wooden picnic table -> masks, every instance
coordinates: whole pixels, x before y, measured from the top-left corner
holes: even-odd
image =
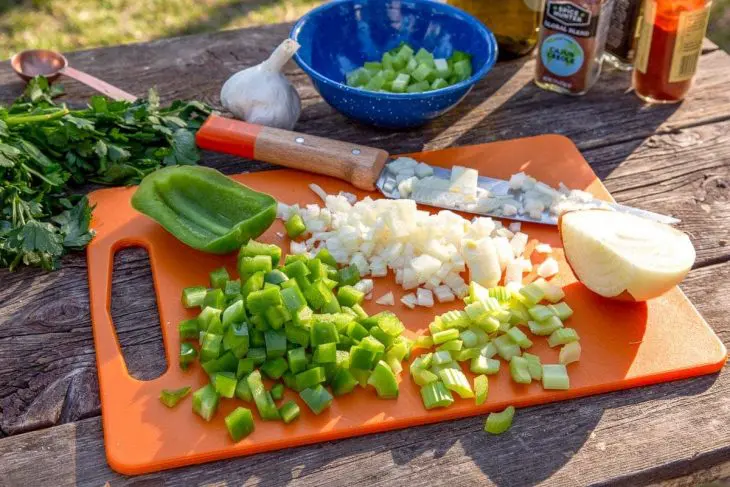
[[[689,485],[730,477],[730,374],[727,366],[719,374],[520,410],[511,432],[496,438],[482,432],[483,418],[479,417],[320,444],[133,477],[120,476],[109,468],[104,453],[94,349],[90,321],[85,255],[80,253],[64,258],[62,270],[50,273],[29,269],[0,273],[0,486],[77,485],[276,485],[288,482],[309,485],[376,485],[403,482],[426,484],[532,485],[542,482],[561,485],[620,484],[636,486],[665,481],[668,485]],[[679,227],[690,234],[698,252],[695,267],[681,287],[725,343],[730,342],[730,94],[730,56],[707,41],[702,55],[696,85],[682,105],[646,107],[628,91],[629,74],[607,70],[589,95],[575,99],[543,91],[531,84],[534,62],[530,57],[498,65],[455,110],[421,129],[403,132],[379,130],[355,124],[335,112],[319,97],[304,74],[292,63],[286,70],[303,98],[303,113],[296,130],[381,147],[393,153],[416,151],[557,132],[571,138],[618,201],[683,219]],[[70,64],[142,97],[151,86],[157,86],[164,102],[179,98],[198,98],[217,106],[220,85],[233,72],[263,60],[291,28],[286,24],[69,53]],[[131,373],[142,379],[157,377],[165,368],[160,329],[146,252],[135,249],[120,251],[115,260],[112,313]],[[264,169],[268,165],[207,153],[203,163],[230,173]],[[5,62],[0,65],[0,102],[8,102],[20,93],[23,86]],[[83,103],[93,92],[73,82],[65,82],[68,103]]]

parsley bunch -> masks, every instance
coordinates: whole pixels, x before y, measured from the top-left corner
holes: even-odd
[[[151,89],[147,99],[133,102],[113,101],[101,96],[92,96],[87,109],[71,110],[52,99],[63,92],[58,86],[51,87],[45,78],[39,77],[30,82],[24,94],[9,107],[0,107],[0,267],[13,269],[21,264],[39,266],[47,270],[57,269],[61,257],[69,251],[84,249],[94,234],[89,228],[91,209],[85,196],[79,193],[81,185],[89,182],[106,185],[126,185],[138,183],[144,176],[162,166],[197,164],[199,157],[194,135],[211,110],[203,103],[175,101],[168,107],[161,107],[156,93]]]

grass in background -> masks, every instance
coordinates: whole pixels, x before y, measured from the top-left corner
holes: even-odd
[[[119,44],[263,24],[293,21],[323,1],[311,0],[0,0],[0,59],[6,59],[15,52],[30,48],[49,48],[65,51]],[[730,52],[730,0],[714,0],[708,36],[726,50]]]

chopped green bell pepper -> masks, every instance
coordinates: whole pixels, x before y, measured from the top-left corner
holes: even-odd
[[[287,425],[299,417],[300,413],[300,409],[296,402],[292,401],[288,401],[279,408],[279,412],[282,419]]]
[[[316,366],[305,371],[299,373],[295,375],[296,384],[298,389],[302,390],[313,387],[326,381],[326,375],[323,367]]]
[[[180,339],[183,340],[197,339],[199,336],[199,323],[197,318],[192,318],[181,321],[178,326]]]
[[[266,374],[270,378],[276,380],[282,377],[283,374],[288,370],[288,366],[287,361],[281,357],[277,357],[272,359],[268,360],[261,365],[260,370]]]
[[[394,399],[398,397],[399,392],[397,380],[395,375],[388,364],[382,360],[377,363],[368,380],[368,384],[373,386],[376,390],[378,397],[386,399]]]
[[[284,385],[282,384],[278,383],[273,385],[270,391],[273,400],[277,401],[281,399],[283,397],[284,391]]]
[[[226,398],[233,398],[235,393],[237,382],[235,372],[216,372],[211,379],[216,392]]]
[[[285,228],[289,237],[293,239],[304,233],[306,231],[306,227],[304,222],[302,218],[299,214],[294,214],[287,220],[285,224]]]
[[[250,373],[254,370],[254,363],[253,359],[246,357],[248,358],[243,358],[238,361],[236,375],[239,379]]]
[[[195,348],[190,343],[182,342],[180,348],[179,365],[181,369],[186,370],[197,358],[198,354]]]
[[[317,385],[312,388],[303,389],[299,394],[302,399],[313,412],[318,415],[332,404],[333,396],[321,385]]]
[[[178,239],[193,248],[210,253],[223,254],[234,251],[246,242],[261,235],[275,221],[277,202],[273,197],[253,190],[227,177],[214,169],[201,166],[187,166],[179,165],[164,168],[151,173],[144,178],[132,198],[131,203],[135,209],[155,220]]]
[[[253,396],[247,382],[246,377],[241,377],[236,386],[235,392],[235,396],[240,399],[244,401],[249,402],[253,401]]]
[[[282,303],[281,290],[277,287],[271,287],[251,292],[246,299],[246,304],[249,311],[253,314],[257,314],[264,313],[268,307],[281,305]]]
[[[230,279],[230,277],[225,267],[221,267],[210,272],[209,276],[211,288],[217,288],[223,290],[225,287],[226,282]]]
[[[223,349],[232,351],[235,356],[239,359],[244,358],[249,349],[250,341],[248,327],[245,323],[233,323],[226,331],[223,340]]]
[[[182,388],[173,390],[163,389],[160,393],[159,399],[163,404],[169,408],[173,407],[189,393],[191,388],[188,386]]]
[[[192,406],[193,412],[201,416],[205,421],[210,421],[217,411],[220,399],[220,395],[215,390],[212,384],[209,384],[194,392]]]
[[[258,411],[262,419],[267,420],[276,420],[280,419],[279,413],[269,391],[266,390],[261,379],[261,375],[257,370],[247,376],[246,380],[250,389]]]
[[[185,308],[190,308],[202,306],[204,300],[207,293],[207,289],[202,286],[197,286],[193,287],[183,288],[181,299],[182,303]]]
[[[254,431],[254,422],[252,413],[250,409],[242,407],[238,407],[228,415],[225,419],[226,426],[232,441],[237,442],[249,435]]]

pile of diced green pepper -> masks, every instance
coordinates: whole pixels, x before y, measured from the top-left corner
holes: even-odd
[[[198,316],[179,323],[181,343],[179,363],[184,370],[198,361],[210,377],[210,383],[193,393],[193,411],[208,421],[215,415],[221,399],[235,399],[254,404],[262,420],[294,421],[300,414],[299,406],[292,399],[277,407],[284,394],[284,386],[295,391],[312,412],[319,414],[330,406],[335,396],[351,393],[358,386],[372,386],[380,398],[396,398],[398,394],[397,376],[402,370],[402,361],[409,358],[412,342],[401,334],[406,328],[393,313],[383,312],[370,317],[361,306],[365,295],[353,286],[361,280],[357,267],[351,266],[339,269],[333,257],[324,248],[313,258],[300,255],[289,255],[281,262],[282,251],[278,246],[251,240],[240,249],[237,266],[240,279],[232,279],[224,267],[210,272],[210,285],[183,289],[182,302],[186,308],[201,308]],[[231,438],[236,442],[253,431],[253,418],[250,409],[239,407],[225,419]],[[161,398],[166,405],[173,406],[186,392],[175,400],[170,399],[178,391],[163,391]],[[264,378],[275,382],[267,388]]]
[[[417,338],[415,344],[420,348],[437,347],[433,351],[419,355],[410,366],[411,378],[421,387],[421,396],[426,409],[446,407],[454,402],[453,392],[462,398],[475,398],[477,406],[484,403],[488,393],[488,376],[499,372],[501,363],[498,356],[508,363],[513,382],[529,385],[533,380],[541,380],[544,389],[569,389],[569,381],[566,366],[562,364],[542,364],[539,357],[526,352],[533,343],[519,326],[526,325],[532,335],[548,336],[548,345],[554,347],[580,340],[575,329],[564,327],[563,322],[574,313],[565,302],[539,303],[546,298],[540,286],[530,284],[515,292],[505,287],[486,289],[472,282],[469,295],[465,299],[465,309],[453,310],[437,317],[429,326],[430,333]],[[500,432],[506,430],[500,421],[511,423],[514,409],[492,416],[487,431]],[[469,370],[476,375],[472,385],[459,363],[469,361]]]
[[[403,43],[397,47],[383,54],[380,61],[367,62],[362,66],[346,74],[346,82],[348,86],[376,92],[407,93],[415,93],[431,91],[447,87],[467,79],[472,75],[472,68],[471,55],[457,50],[448,59],[442,58],[434,58],[433,54],[422,47],[416,51],[407,44]]]

